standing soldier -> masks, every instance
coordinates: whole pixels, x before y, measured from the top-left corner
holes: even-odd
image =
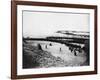
[[[76,49],[74,49],[74,56],[78,56],[76,54]]]
[[[47,50],[47,45],[45,47]]]
[[[61,52],[61,48],[60,46],[60,50]]]
[[[42,50],[42,48],[40,44],[38,44],[38,49],[41,50]]]

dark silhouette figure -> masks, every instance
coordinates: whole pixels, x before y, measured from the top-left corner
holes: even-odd
[[[74,49],[74,56],[78,56],[76,54],[76,49]]]
[[[73,50],[72,46],[70,50],[71,50],[72,53]]]
[[[41,50],[42,50],[42,48],[40,44],[38,44],[38,49]]]
[[[60,50],[61,52],[61,47]]]
[[[52,46],[51,42],[49,45]]]
[[[69,50],[71,50],[71,46],[69,46]]]
[[[82,49],[80,48],[78,49],[79,53],[82,53]]]
[[[45,47],[47,50],[47,45]]]

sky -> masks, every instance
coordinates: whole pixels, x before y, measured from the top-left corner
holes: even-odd
[[[67,13],[53,12],[47,12],[31,11],[23,11],[23,36],[26,37],[40,37],[52,35],[54,33],[59,30],[64,30],[64,31],[66,30],[69,31],[67,30],[72,31],[84,31],[89,32],[89,14],[72,13],[69,13],[65,12]]]

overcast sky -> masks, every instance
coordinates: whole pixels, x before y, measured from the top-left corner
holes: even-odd
[[[59,30],[64,30],[79,31],[89,31],[89,14],[82,14],[68,13],[64,13],[44,12],[28,11],[23,11],[23,36],[25,37],[29,36],[33,37],[37,37],[46,35],[50,35]]]

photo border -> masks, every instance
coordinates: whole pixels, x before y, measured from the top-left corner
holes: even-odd
[[[97,73],[97,6],[95,5],[89,5],[73,4],[57,3],[41,2],[25,1],[11,1],[11,78],[14,79],[18,79],[33,78],[37,78],[48,77],[52,77],[67,76],[82,75],[98,74]],[[90,71],[76,72],[72,72],[60,73],[56,73],[40,74],[36,74],[32,75],[34,74],[28,75],[29,74],[25,75],[17,75],[17,5],[26,5],[41,6],[54,7],[58,7],[69,8],[73,8],[88,9],[93,9],[95,11],[94,14],[94,71]]]

